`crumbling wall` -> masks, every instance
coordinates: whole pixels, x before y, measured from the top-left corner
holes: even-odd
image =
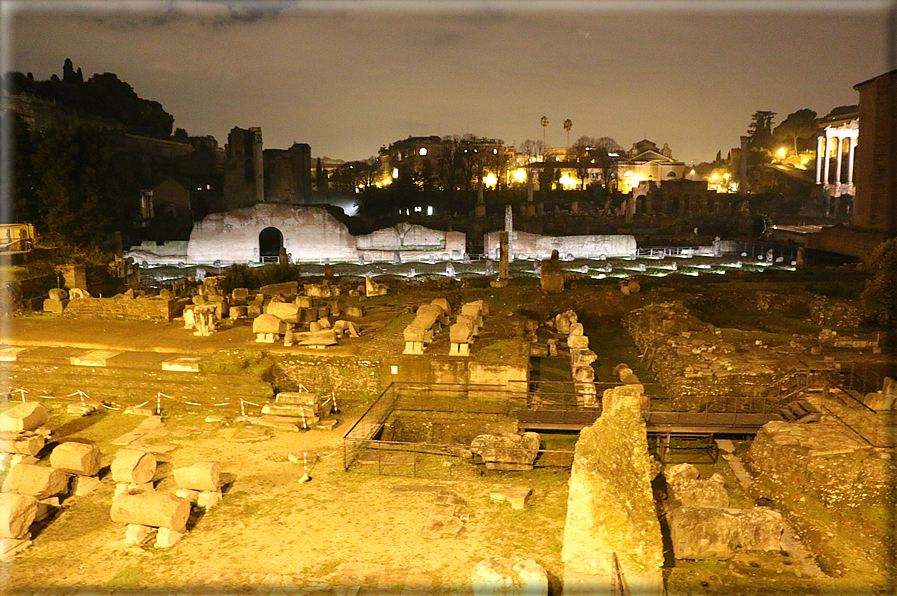
[[[283,359],[274,366],[274,384],[278,391],[298,391],[301,385],[311,392],[327,392],[331,391],[362,392],[376,395],[380,393],[379,380],[379,363],[352,357],[324,356],[312,358],[295,357],[288,359]]]
[[[332,216],[326,209],[319,207],[261,203],[254,206],[210,215],[194,225],[188,245],[188,262],[197,263],[220,261],[224,263],[240,262],[259,262],[259,233],[269,227],[277,228],[282,234],[284,248],[294,261],[322,261],[326,258],[337,260],[352,260],[356,257],[355,242],[347,227]]]
[[[694,317],[680,301],[653,304],[631,311],[624,319],[624,324],[658,380],[681,406],[686,407],[691,403],[700,407],[703,398],[726,395],[750,395],[755,388],[769,387],[777,376],[784,374],[777,357],[754,345],[736,344],[724,340],[722,331]]]
[[[637,244],[634,237],[630,235],[595,235],[563,236],[555,237],[514,231],[511,240],[511,252],[515,257],[526,258],[549,259],[553,250],[557,250],[562,257],[572,253],[577,258],[598,258],[602,256],[629,256],[637,252]],[[499,248],[499,232],[492,232],[484,236],[485,252],[490,255],[496,255]]]
[[[653,500],[651,482],[655,472],[653,461],[648,452],[645,423],[640,413],[640,395],[626,386],[615,388],[605,396],[602,415],[592,426],[584,428],[576,445],[570,483],[562,559],[565,564],[565,593],[604,593],[599,591],[612,575],[614,553],[633,593],[646,594],[659,593],[663,551],[661,534]]]
[[[857,306],[846,301],[830,299],[819,295],[809,303],[810,315],[810,320],[817,325],[830,328],[856,328],[864,321],[863,311]]]
[[[826,504],[854,507],[869,503],[881,503],[889,491],[887,479],[887,452],[873,448],[840,422],[832,419],[813,424],[798,424],[775,421],[767,423],[757,434],[746,456],[746,462],[756,477],[786,492],[813,495]]]
[[[63,313],[69,317],[92,318],[120,318],[140,320],[159,320],[170,321],[181,313],[184,305],[176,299],[167,299],[159,297],[131,297],[126,294],[120,294],[110,298],[88,297],[70,300]]]

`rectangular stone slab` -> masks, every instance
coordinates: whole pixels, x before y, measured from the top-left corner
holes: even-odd
[[[180,357],[162,362],[162,370],[169,371],[192,372],[199,372],[199,367],[203,358],[199,357]]]
[[[108,360],[122,353],[121,351],[107,350],[92,350],[80,355],[70,357],[70,364],[74,366],[82,366],[105,367]]]

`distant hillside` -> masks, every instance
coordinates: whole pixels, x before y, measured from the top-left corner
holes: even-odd
[[[60,107],[75,110],[84,114],[120,123],[132,134],[163,139],[171,137],[174,117],[165,111],[159,102],[140,98],[129,84],[121,80],[113,73],[94,74],[85,82],[81,69],[75,70],[70,59],[65,60],[62,78],[55,74],[48,80],[36,81],[30,73],[10,72],[5,74],[4,88],[11,94],[24,94],[54,101]]]

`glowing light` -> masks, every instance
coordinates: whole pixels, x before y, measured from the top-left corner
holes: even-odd
[[[433,207],[431,206],[427,206],[427,214],[428,216],[432,216],[433,214]]]
[[[571,190],[577,188],[578,182],[567,174],[564,174],[559,180],[559,181],[565,190]]]
[[[717,181],[719,177],[718,174],[714,173],[713,175],[712,173],[711,179],[715,181],[716,179]]]
[[[484,185],[491,188],[496,186],[497,182],[497,177],[492,173],[488,173],[483,179]]]
[[[421,156],[426,156],[428,152],[426,148],[422,147],[421,149],[420,147],[419,154]]]
[[[785,148],[781,148],[778,150],[778,154],[780,158],[784,158],[786,154],[786,150]]]
[[[392,178],[395,179],[397,179],[399,175],[399,173],[398,168],[393,168],[392,174]]]
[[[526,171],[522,168],[520,168],[515,171],[514,176],[515,181],[520,182],[524,182],[526,179]]]
[[[630,170],[627,170],[624,174],[625,177],[632,177],[634,174],[634,172]]]

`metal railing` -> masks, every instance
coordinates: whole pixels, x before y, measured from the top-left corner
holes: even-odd
[[[431,412],[437,415],[462,413],[486,415],[508,415],[513,407],[519,407],[525,394],[525,385],[521,385],[519,392],[515,386],[443,384],[397,382],[389,385],[374,401],[343,437],[343,468],[347,471],[367,447],[381,448],[390,445],[396,445],[396,450],[406,450],[404,446],[443,448],[468,446],[394,441],[384,441],[377,438],[390,416],[396,411]],[[436,455],[435,451],[426,454]],[[439,455],[448,455],[444,451]]]
[[[612,556],[611,594],[613,596],[631,596],[631,591],[630,591],[618,559],[617,553],[613,551]]]

